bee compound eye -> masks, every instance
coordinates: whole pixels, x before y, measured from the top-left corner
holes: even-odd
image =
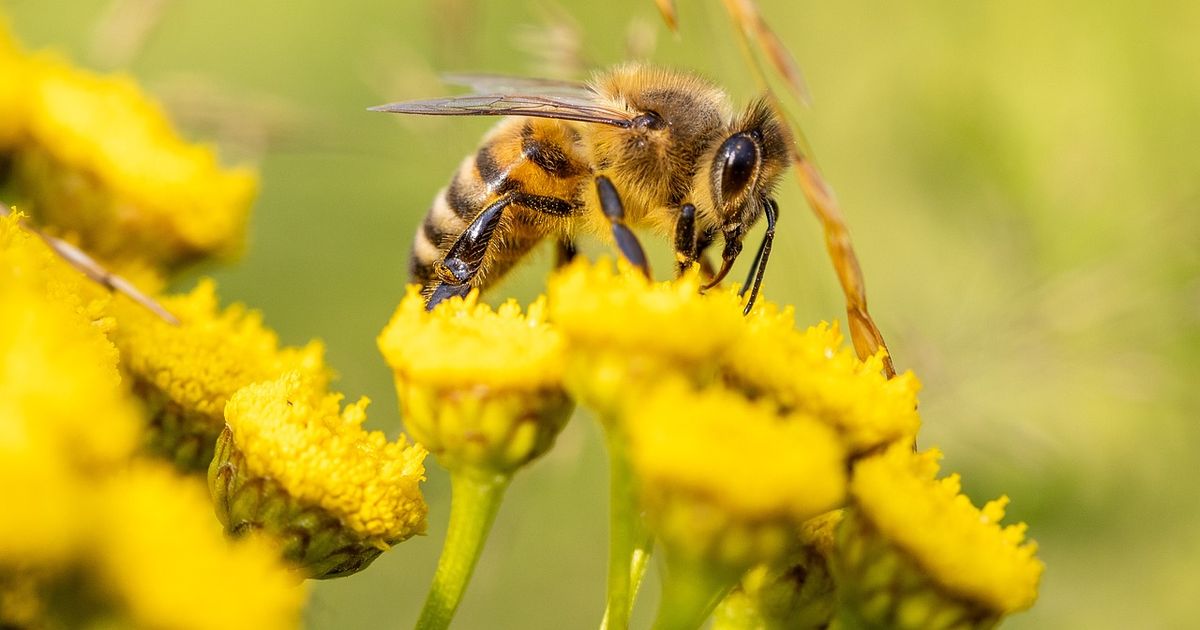
[[[759,148],[752,138],[745,134],[736,134],[725,141],[720,148],[716,158],[717,166],[721,172],[721,190],[722,198],[726,200],[740,196],[751,184],[758,167],[760,156]]]

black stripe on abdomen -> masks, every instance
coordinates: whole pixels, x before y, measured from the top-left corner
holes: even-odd
[[[582,175],[584,172],[582,168],[572,160],[560,147],[550,143],[538,140],[535,134],[535,128],[531,122],[526,122],[521,132],[522,153],[524,157],[550,175],[562,178],[567,178]]]
[[[462,177],[471,175],[468,171],[466,174],[459,172],[454,176],[450,185],[445,194],[445,200],[447,205],[458,218],[468,222],[474,217],[478,209],[466,187],[462,182]]]
[[[500,186],[507,177],[507,172],[503,170],[492,155],[490,146],[485,146],[480,148],[476,154],[476,167],[483,182],[490,190]]]

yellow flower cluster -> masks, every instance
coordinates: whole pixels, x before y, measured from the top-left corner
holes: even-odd
[[[274,381],[244,387],[230,401],[225,414],[235,443],[245,458],[243,474],[273,479],[295,500],[330,512],[368,543],[383,548],[424,532],[427,508],[418,486],[424,479],[424,447],[408,444],[404,437],[389,443],[382,432],[363,430],[367,398],[339,410],[340,395],[325,393],[321,385],[292,372]]]
[[[12,151],[14,189],[30,200],[33,212],[42,223],[74,237],[94,256],[123,265],[135,261],[171,269],[206,256],[234,254],[241,246],[249,208],[256,194],[257,179],[249,169],[222,169],[212,148],[186,143],[172,128],[163,111],[129,78],[100,76],[75,68],[50,54],[24,55],[4,32],[0,35],[0,151]]]
[[[749,316],[741,316],[742,300],[733,288],[698,294],[699,280],[694,270],[672,283],[654,283],[626,267],[580,262],[563,269],[550,281],[550,319],[564,334],[569,352],[566,381],[572,394],[599,412],[610,435],[610,447],[626,445],[647,519],[668,550],[667,575],[672,575],[672,556],[688,556],[677,575],[706,565],[710,581],[726,571],[761,563],[724,610],[725,617],[791,627],[825,627],[833,614],[835,601],[854,601],[853,606],[878,606],[852,596],[861,592],[858,580],[878,580],[879,572],[863,575],[847,569],[858,556],[833,542],[835,529],[858,533],[865,521],[893,546],[914,557],[925,579],[968,603],[963,610],[892,592],[902,617],[860,618],[868,623],[930,623],[952,619],[974,623],[979,607],[993,620],[1033,604],[1041,565],[1031,544],[1021,545],[1025,525],[999,529],[1003,500],[976,511],[958,491],[956,476],[935,484],[929,475],[901,474],[905,466],[928,472],[911,448],[920,423],[917,407],[918,380],[910,372],[886,379],[882,354],[860,361],[833,324],[795,329],[793,311],[762,300]],[[672,585],[669,578],[663,595],[672,606],[699,587]],[[667,612],[659,623],[688,625],[699,620]],[[805,522],[819,513],[847,506],[844,522],[841,509]],[[851,495],[845,492],[849,470],[854,478]]]
[[[547,323],[544,300],[533,303],[525,314],[514,300],[494,309],[477,301],[477,294],[445,301],[432,312],[427,312],[418,288],[411,287],[377,342],[393,373],[406,426],[415,439],[429,449],[447,469],[478,468],[509,474],[549,449],[574,406],[561,387],[565,365],[565,347],[561,333]]]
[[[104,335],[112,320],[102,314],[106,297],[19,225],[20,215],[0,218],[0,484],[5,490],[5,509],[0,512],[0,625],[57,627],[101,614],[114,626],[197,628],[267,628],[295,626],[305,594],[290,581],[278,560],[259,549],[228,546],[212,518],[211,507],[194,481],[182,479],[160,465],[132,460],[141,435],[137,408],[118,376],[116,350]],[[72,606],[54,605],[53,596],[67,589],[73,594]],[[70,620],[57,617],[69,609]]]
[[[1001,526],[1008,497],[988,502],[981,510],[973,506],[969,498],[962,494],[958,475],[937,479],[939,451],[933,450],[917,455],[900,445],[878,455],[862,460],[855,467],[850,489],[859,514],[879,536],[901,551],[947,592],[999,616],[1026,609],[1034,603],[1044,564],[1036,558],[1037,543],[1025,541],[1026,524]]]
[[[204,280],[188,294],[160,298],[162,305],[179,319],[180,325],[171,325],[138,304],[119,296],[112,307],[118,322],[113,338],[122,355],[122,367],[130,376],[134,392],[147,402],[152,431],[149,437],[151,448],[172,458],[184,469],[197,470],[207,468],[217,436],[225,424],[225,405],[237,390],[250,384],[273,379],[288,371],[299,371],[323,387],[331,376],[323,361],[323,345],[315,340],[302,348],[280,347],[276,333],[264,326],[261,315],[238,304],[220,309],[212,282]]]

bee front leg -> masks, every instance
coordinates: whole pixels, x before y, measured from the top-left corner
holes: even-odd
[[[674,244],[675,255],[677,266],[677,275],[682,275],[696,262],[697,254],[697,245],[695,229],[695,206],[689,203],[682,205],[675,225]]]
[[[619,250],[624,258],[643,272],[648,278],[652,277],[650,271],[644,251],[635,235],[625,223],[625,211],[619,196],[612,182],[605,176],[598,176],[595,181],[601,207],[612,228],[613,235]]]
[[[511,203],[511,198],[503,198],[494,202],[478,214],[464,232],[457,238],[435,270],[440,282],[431,295],[426,305],[426,310],[431,310],[440,302],[451,297],[467,295],[471,288],[471,281],[479,272],[492,237],[502,218],[504,209]]]
[[[749,288],[750,296],[745,308],[744,314],[749,314],[757,298],[767,263],[772,247],[778,213],[778,206],[774,199],[767,199],[764,209],[767,223],[767,228],[751,266],[746,281],[739,292],[739,296],[744,296]]]

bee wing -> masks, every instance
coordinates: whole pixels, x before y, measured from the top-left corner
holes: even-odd
[[[547,96],[564,96],[586,99],[595,97],[595,93],[586,83],[571,81],[540,78],[534,78],[482,73],[454,73],[442,75],[442,80],[448,84],[467,87],[477,94],[523,94]]]
[[[373,111],[407,114],[453,116],[521,116],[549,118],[610,125],[621,127],[630,127],[636,114],[604,105],[592,97],[585,97],[549,94],[498,94],[476,94],[433,99],[398,102],[369,108]]]

